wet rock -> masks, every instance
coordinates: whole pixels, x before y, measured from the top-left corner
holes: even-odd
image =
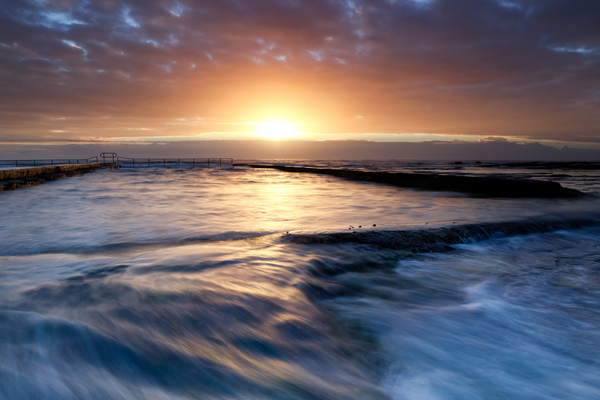
[[[557,182],[509,178],[493,176],[473,176],[445,175],[410,173],[372,172],[333,169],[266,165],[249,165],[254,168],[269,168],[289,172],[322,174],[334,176],[348,180],[381,183],[400,187],[424,190],[447,191],[461,192],[480,197],[521,198],[573,198],[586,196],[586,194],[574,189],[564,188]]]
[[[598,225],[598,220],[586,218],[566,220],[545,220],[535,219],[519,221],[457,225],[453,225],[448,227],[394,231],[383,231],[377,230],[348,233],[344,232],[324,234],[295,234],[286,236],[286,242],[301,244],[330,244],[353,243],[378,246],[386,248],[416,252],[443,252],[452,250],[451,245],[479,241],[494,237],[520,235],[549,232],[558,230],[579,229],[585,227]],[[328,270],[333,267],[327,266]]]

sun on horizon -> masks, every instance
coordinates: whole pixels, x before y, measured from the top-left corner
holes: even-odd
[[[258,130],[257,128],[256,134],[262,137],[272,140],[277,140],[290,139],[302,134],[295,129],[295,124],[287,122],[276,121],[272,121],[260,124]]]

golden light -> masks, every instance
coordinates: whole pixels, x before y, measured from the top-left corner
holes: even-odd
[[[300,134],[300,133],[296,131],[294,124],[285,122],[269,122],[261,124],[256,133],[258,135],[269,139],[276,140],[293,138]]]

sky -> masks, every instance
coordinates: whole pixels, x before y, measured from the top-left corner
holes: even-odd
[[[338,148],[386,149],[385,142],[405,143],[404,149],[429,148],[433,158],[442,145],[472,149],[474,160],[483,148],[507,149],[505,141],[513,142],[519,153],[544,148],[548,158],[600,158],[600,0],[589,0],[109,0],[0,0],[0,156],[74,149],[77,144],[100,150],[137,144],[135,152],[155,150],[148,156],[161,156],[159,143],[173,149],[206,148],[206,142],[228,141],[231,153],[243,152],[242,141],[267,140],[306,142],[307,154]],[[226,144],[220,143],[220,151],[228,152]],[[260,152],[248,153],[250,159]]]

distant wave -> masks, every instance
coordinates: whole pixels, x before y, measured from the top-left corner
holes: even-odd
[[[110,243],[95,245],[57,246],[42,248],[32,253],[30,249],[14,249],[2,252],[1,256],[18,256],[36,254],[82,254],[89,255],[107,253],[117,253],[135,251],[145,248],[153,248],[172,247],[208,243],[243,240],[258,238],[274,234],[274,232],[235,232],[231,231],[213,235],[206,235],[194,236],[180,239],[171,237],[154,240],[146,240]]]

